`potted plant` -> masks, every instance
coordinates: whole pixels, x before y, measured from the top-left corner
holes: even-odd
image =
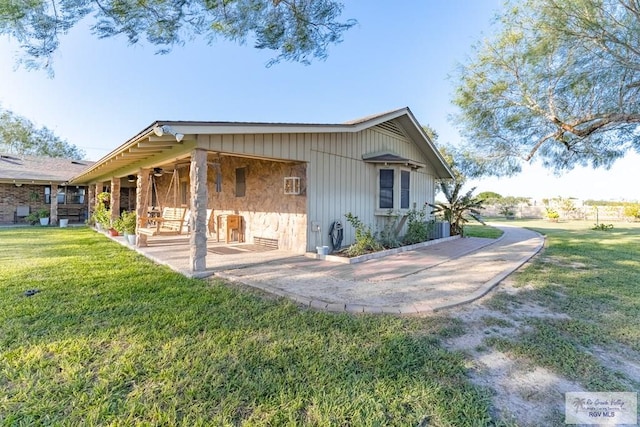
[[[134,245],[136,244],[136,235],[137,217],[135,212],[123,211],[118,221],[119,225],[121,229],[120,232],[123,233],[129,244]]]
[[[39,219],[38,212],[31,212],[30,214],[25,217],[24,216],[24,221],[31,225],[36,225],[39,221]]]
[[[110,212],[106,205],[107,202],[110,201],[110,194],[106,192],[97,194],[97,202],[95,206],[94,211],[90,219],[89,218],[89,223],[94,223],[98,231],[109,230],[111,227]]]
[[[37,213],[37,215],[39,219],[40,225],[45,226],[49,225],[49,223],[50,213],[48,209],[42,208],[44,209],[40,209]]]
[[[111,194],[108,192],[102,192],[97,194],[96,199],[97,200],[96,207],[99,205],[103,205],[107,211],[110,207],[111,197]]]

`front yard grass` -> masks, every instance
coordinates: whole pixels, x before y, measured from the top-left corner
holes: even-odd
[[[519,221],[517,225],[526,226],[546,235],[546,249],[526,268],[513,277],[522,289],[516,294],[499,293],[487,302],[490,306],[517,317],[524,325],[516,336],[488,339],[487,344],[551,369],[557,373],[580,383],[589,391],[637,391],[640,387],[640,381],[627,371],[627,366],[605,355],[609,352],[617,353],[624,359],[636,362],[640,353],[640,249],[640,223],[617,223],[610,231],[592,230],[593,224],[585,222],[567,222]],[[535,303],[554,315],[549,317],[523,317],[519,308],[526,303]]]
[[[463,354],[445,351],[438,340],[455,332],[460,322],[443,317],[411,318],[330,314],[304,310],[285,300],[274,301],[220,282],[188,279],[155,264],[86,228],[21,228],[0,230],[0,391],[0,425],[229,425],[389,426],[424,425],[450,426],[491,424],[488,393],[469,384]],[[39,292],[27,297],[25,291],[35,289]]]
[[[474,224],[466,224],[464,227],[464,237],[475,237],[498,239],[504,233],[499,229],[488,225]]]

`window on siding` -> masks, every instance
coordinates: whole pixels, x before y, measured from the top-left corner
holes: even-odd
[[[394,205],[394,169],[380,169],[379,178],[379,209],[393,209]]]
[[[243,197],[245,196],[246,188],[246,168],[242,167],[244,168],[236,168],[236,197]]]
[[[400,207],[402,209],[408,209],[410,202],[409,203],[410,195],[410,172],[405,170],[401,170],[401,183],[400,196],[401,194]]]
[[[398,167],[379,168],[378,197],[377,208],[381,210],[398,209],[410,209],[411,190],[410,187],[411,175],[411,171]]]

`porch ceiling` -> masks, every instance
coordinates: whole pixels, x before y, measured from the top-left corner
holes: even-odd
[[[151,126],[144,132],[138,135],[101,160],[72,179],[72,183],[88,183],[108,179],[112,176],[124,176],[134,173],[141,168],[150,168],[171,161],[175,161],[185,156],[190,150],[196,146],[195,135],[182,135],[179,142],[174,135],[156,136]]]

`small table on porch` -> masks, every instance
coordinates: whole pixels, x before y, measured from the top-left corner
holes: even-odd
[[[243,221],[243,217],[239,215],[229,214],[223,214],[217,216],[217,228],[216,233],[217,241],[220,242],[220,230],[222,221],[225,221],[225,226],[226,234],[225,243],[231,242],[231,234],[233,230],[237,231],[238,238],[238,242],[240,243],[244,242]]]

